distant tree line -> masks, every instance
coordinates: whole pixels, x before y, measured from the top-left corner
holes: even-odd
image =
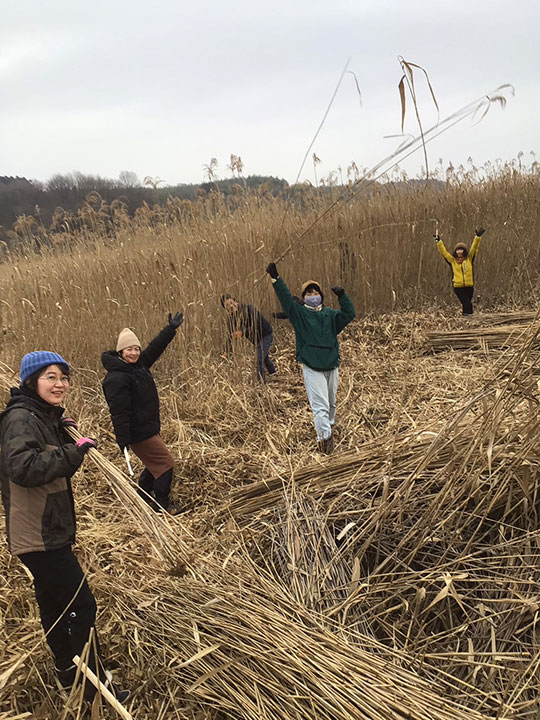
[[[237,193],[239,188],[262,189],[266,192],[276,196],[288,187],[288,182],[277,178],[260,176],[237,177],[194,184],[181,184],[174,186],[160,186],[163,181],[158,178],[146,177],[143,184],[134,172],[124,171],[115,179],[75,172],[66,174],[55,174],[45,183],[21,177],[0,176],[0,240],[6,241],[8,235],[13,238],[12,228],[21,218],[30,217],[43,228],[49,228],[63,212],[73,214],[84,206],[89,195],[97,192],[103,202],[110,205],[118,201],[130,217],[143,205],[166,204],[170,197],[193,201],[202,195],[217,191],[225,196]]]

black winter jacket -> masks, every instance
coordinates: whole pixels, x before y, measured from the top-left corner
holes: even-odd
[[[8,545],[12,554],[19,555],[29,552],[59,549],[73,543],[75,539],[75,513],[70,479],[83,461],[84,451],[77,447],[64,432],[60,424],[63,408],[50,405],[26,389],[12,388],[11,398],[0,418],[0,475],[2,499],[5,510]]]
[[[227,351],[231,350],[231,339],[233,332],[239,330],[245,338],[255,345],[259,343],[263,337],[273,332],[271,325],[267,319],[263,316],[259,310],[248,304],[239,304],[237,312],[227,317],[227,326],[228,330],[227,345]]]
[[[107,351],[102,354],[102,363],[107,373],[102,383],[103,389],[110,411],[116,439],[121,449],[133,443],[140,442],[160,433],[160,420],[159,399],[155,382],[149,369],[160,356],[176,334],[176,330],[167,325],[149,344],[147,348],[142,351],[138,361],[133,364],[125,362],[116,351]]]

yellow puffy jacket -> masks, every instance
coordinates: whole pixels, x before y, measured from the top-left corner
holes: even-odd
[[[474,283],[473,263],[478,251],[480,240],[480,236],[475,236],[470,250],[467,256],[460,264],[455,257],[448,252],[442,240],[437,240],[437,247],[440,254],[452,267],[453,277],[453,287],[472,287]]]

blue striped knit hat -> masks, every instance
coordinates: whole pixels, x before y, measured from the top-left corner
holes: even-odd
[[[22,359],[20,369],[20,373],[21,385],[33,374],[39,370],[53,364],[65,366],[67,372],[69,372],[69,365],[60,355],[51,351],[36,351],[26,354]]]

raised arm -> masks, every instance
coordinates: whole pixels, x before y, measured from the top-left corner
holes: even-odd
[[[291,322],[298,313],[299,305],[295,302],[293,297],[285,283],[278,273],[276,264],[272,262],[266,267],[266,272],[270,275],[274,289],[283,310]]]
[[[478,252],[481,236],[485,233],[485,229],[481,227],[475,230],[475,235],[469,254],[470,261],[474,260],[474,259]]]
[[[336,330],[338,334],[355,318],[355,310],[351,300],[342,287],[336,286],[332,287],[332,291],[338,298],[340,309],[335,316]]]
[[[140,361],[149,369],[157,360],[175,336],[177,328],[183,323],[183,314],[179,312],[172,316],[170,312],[168,318],[168,323],[149,344],[141,353]]]
[[[444,244],[439,235],[434,236],[437,246],[437,248],[441,256],[448,262],[452,262],[452,256],[447,250]]]

